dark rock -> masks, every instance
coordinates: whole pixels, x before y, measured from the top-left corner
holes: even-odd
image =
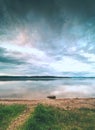
[[[47,98],[52,99],[56,99],[56,96],[47,96]]]

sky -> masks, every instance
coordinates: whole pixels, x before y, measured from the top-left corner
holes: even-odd
[[[65,76],[95,76],[95,0],[0,0],[0,75],[44,75]]]

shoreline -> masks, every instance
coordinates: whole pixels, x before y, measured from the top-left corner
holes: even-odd
[[[47,98],[35,99],[26,99],[22,98],[24,99],[16,98],[0,98],[0,101],[36,101],[47,100],[51,100],[55,101],[60,100],[95,100],[95,98],[92,97],[92,98],[87,97],[89,98],[83,98],[85,97],[81,98],[80,97],[78,98],[61,98],[51,99]]]
[[[71,98],[57,99],[49,99],[45,98],[47,99],[37,99],[33,100],[21,99],[0,99],[0,104],[10,105],[15,104],[23,104],[27,105],[31,107],[35,107],[39,104],[47,105],[56,107],[65,109],[69,109],[82,108],[86,108],[95,109],[95,98]]]

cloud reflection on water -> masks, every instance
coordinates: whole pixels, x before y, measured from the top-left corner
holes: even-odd
[[[85,97],[95,97],[95,83],[94,79],[80,79],[76,78],[78,79],[68,79],[48,81],[16,81],[0,82],[0,98],[10,98],[27,99],[41,99],[45,98],[49,95],[54,95],[58,98],[68,98]]]

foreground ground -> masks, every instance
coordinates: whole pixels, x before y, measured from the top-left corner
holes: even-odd
[[[80,98],[76,98],[74,99],[62,99],[50,100],[52,99],[36,100],[0,100],[0,104],[2,104],[6,106],[15,105],[13,104],[20,105],[24,105],[24,109],[20,109],[23,110],[19,112],[17,109],[17,113],[19,113],[19,115],[17,114],[13,117],[16,117],[11,120],[10,121],[9,126],[7,123],[7,130],[37,130],[39,127],[39,130],[83,130],[95,130],[95,124],[94,126],[95,118],[95,98],[90,98],[86,99]],[[0,130],[4,130],[1,126]],[[3,113],[7,112],[5,109]],[[50,120],[51,124],[48,124]],[[39,105],[39,104],[43,104],[44,105]],[[1,121],[0,120],[0,125],[1,125]],[[41,125],[40,127],[39,125],[40,123]],[[51,118],[54,117],[54,119]],[[25,122],[29,121],[28,122],[28,123]],[[34,125],[37,124],[39,124],[38,125]],[[25,107],[26,104],[26,109]],[[35,108],[36,106],[36,110]],[[49,121],[48,119],[49,117]],[[7,120],[9,120],[8,118]],[[46,125],[46,129],[45,127]],[[52,115],[54,116],[51,116]],[[40,121],[42,122],[39,122]],[[44,122],[45,121],[47,122]],[[55,125],[52,125],[53,124]],[[6,130],[6,127],[5,128]]]

